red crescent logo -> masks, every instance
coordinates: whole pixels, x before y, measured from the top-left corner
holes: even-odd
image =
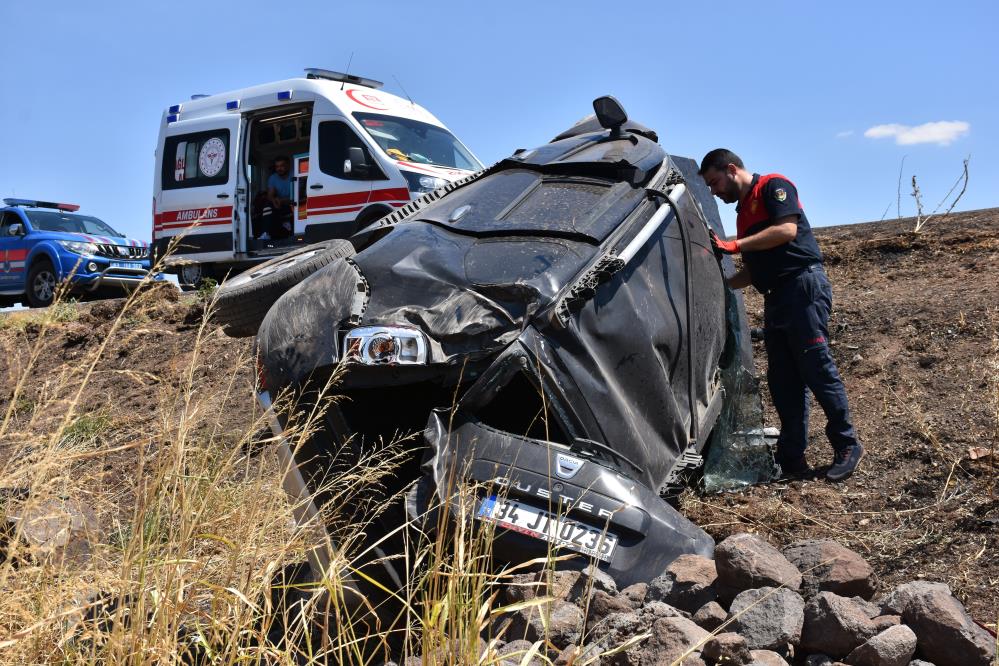
[[[347,89],[346,94],[351,100],[360,105],[377,110],[388,110],[388,107],[382,106],[383,102],[380,98],[373,94],[355,89]]]

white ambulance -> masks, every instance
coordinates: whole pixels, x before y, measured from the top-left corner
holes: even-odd
[[[380,90],[381,82],[322,69],[306,69],[306,76],[209,96],[194,96],[190,101],[171,106],[162,117],[156,153],[153,210],[153,247],[157,256],[167,255],[168,270],[177,273],[182,285],[195,285],[208,276],[221,279],[228,273],[282,254],[301,245],[348,236],[414,198],[481,169],[481,163],[438,119],[419,105]],[[278,205],[267,195],[274,171],[282,178],[283,160],[288,167],[290,203],[280,196]]]

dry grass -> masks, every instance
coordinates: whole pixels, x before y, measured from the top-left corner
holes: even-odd
[[[281,484],[284,474],[279,441],[266,432],[269,415],[258,408],[235,419],[221,417],[236,408],[245,409],[247,386],[236,379],[253,374],[248,354],[237,358],[225,386],[210,385],[201,371],[212,336],[220,335],[210,323],[210,299],[184,364],[155,373],[134,371],[107,358],[115,343],[143,335],[151,320],[149,290],[140,289],[127,297],[100,341],[74,362],[36,374],[52,340],[78,317],[79,308],[64,297],[47,310],[0,318],[0,331],[15,340],[5,379],[9,389],[0,427],[0,524],[10,528],[0,538],[0,662],[13,664],[294,663],[376,664],[421,653],[425,664],[499,663],[495,647],[510,636],[494,635],[483,653],[479,638],[503,616],[524,607],[498,607],[499,588],[511,571],[496,573],[491,566],[491,527],[475,529],[475,490],[454,482],[448,507],[436,507],[440,522],[426,535],[409,523],[398,528],[405,536],[406,579],[400,590],[375,579],[368,583],[387,598],[378,609],[358,607],[349,581],[367,576],[356,563],[372,559],[372,546],[363,539],[395,497],[372,502],[370,490],[382,486],[415,443],[408,437],[383,445],[324,480],[332,502],[311,522],[298,521]],[[151,415],[116,409],[113,395],[100,409],[85,404],[88,385],[105,375],[117,376],[122,393],[135,386],[159,390],[158,405]],[[289,417],[283,440],[293,449],[309,439],[324,409],[301,411],[284,395],[275,406]],[[332,561],[324,579],[284,576],[318,550]],[[527,653],[503,658],[545,659],[545,641],[538,641]],[[546,614],[549,599],[542,594],[527,605]],[[336,400],[334,377],[320,406]],[[333,542],[317,526],[320,521],[332,527]],[[462,518],[453,522],[445,518],[453,508]],[[538,565],[554,566],[552,554]],[[335,512],[349,506],[349,519]]]

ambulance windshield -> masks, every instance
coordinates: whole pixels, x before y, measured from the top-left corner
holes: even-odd
[[[354,116],[365,130],[390,157],[400,163],[425,164],[441,167],[471,171],[481,170],[483,166],[453,135],[444,128],[418,121],[394,116],[366,113],[353,113]]]
[[[98,218],[55,211],[46,211],[32,210],[26,212],[33,228],[40,231],[72,233],[79,233],[93,235],[121,237],[125,236],[114,229]]]

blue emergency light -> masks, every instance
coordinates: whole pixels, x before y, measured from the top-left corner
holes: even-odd
[[[79,210],[80,206],[75,204],[48,202],[44,201],[15,198],[4,198],[4,203],[9,206],[21,206],[56,209],[68,212],[74,212]]]
[[[166,120],[168,124],[169,123],[175,122],[179,119],[177,114],[171,114],[169,115],[168,115]]]
[[[240,100],[231,100],[226,103],[226,110],[238,110],[240,105]]]
[[[292,93],[291,89],[286,91],[281,91],[277,93],[277,99],[280,101],[287,101],[292,99]]]
[[[173,114],[179,114],[182,108],[182,104],[177,104],[169,107],[168,112],[168,113]]]

